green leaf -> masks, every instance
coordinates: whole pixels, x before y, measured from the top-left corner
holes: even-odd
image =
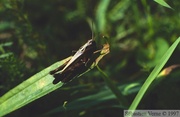
[[[135,110],[140,102],[145,93],[151,84],[155,79],[160,72],[163,67],[166,63],[172,54],[179,43],[180,41],[180,36],[171,46],[166,52],[163,56],[159,62],[155,67],[145,82],[136,96],[129,109],[130,110]]]
[[[169,5],[163,0],[154,0],[154,1],[163,6],[171,9],[173,8],[169,6],[171,5]]]
[[[52,80],[54,80],[53,76],[49,74],[49,70],[50,71],[62,65],[68,60],[71,58],[69,56],[68,58],[54,64],[38,73],[31,77],[27,80],[23,82],[17,86],[13,89],[8,92],[0,98],[0,116],[3,116],[25,105],[47,94],[62,86],[64,84],[60,82],[56,85],[55,86],[52,82]]]

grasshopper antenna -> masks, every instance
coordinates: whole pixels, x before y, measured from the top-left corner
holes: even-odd
[[[91,26],[92,38],[93,39],[94,39],[94,35],[93,28],[93,20],[91,23],[92,26]]]
[[[96,37],[95,34],[94,30],[95,30],[94,26],[94,22],[92,20],[91,22],[91,30],[92,34],[92,38],[94,41]]]

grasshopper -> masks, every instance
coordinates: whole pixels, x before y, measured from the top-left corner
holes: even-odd
[[[97,50],[96,42],[92,39],[90,39],[81,47],[79,49],[70,60],[65,63],[61,66],[54,70],[50,71],[50,74],[54,76],[55,80],[54,79],[53,84],[56,84],[61,81],[61,82],[66,83],[70,81],[74,78],[80,75],[89,69],[92,64],[94,61],[94,59],[91,59],[95,53],[99,53],[101,52]]]

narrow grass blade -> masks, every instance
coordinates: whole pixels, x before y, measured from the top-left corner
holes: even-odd
[[[129,109],[130,110],[135,110],[140,102],[145,93],[151,84],[160,72],[161,70],[168,60],[177,46],[180,41],[180,36],[171,46],[164,55],[159,62],[155,67],[145,82],[140,90],[136,96]]]
[[[163,6],[171,9],[173,8],[169,5],[163,0],[154,0],[154,1]]]

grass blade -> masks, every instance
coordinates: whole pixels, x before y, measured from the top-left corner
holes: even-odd
[[[27,80],[23,82],[19,85],[14,88],[8,92],[0,98],[0,116],[3,116],[23,106],[24,106],[29,103],[45,95],[62,86],[64,84],[60,82],[56,85],[53,84],[52,81],[54,79],[52,75],[49,75],[49,71],[50,71],[65,63],[66,61],[70,59],[70,57],[54,64],[38,73],[31,77]]]
[[[163,0],[154,0],[154,1],[163,6],[171,9],[173,8],[169,5]]]
[[[155,67],[145,82],[140,90],[136,96],[129,109],[130,110],[135,110],[140,102],[145,93],[150,85],[152,83],[159,73],[170,57],[180,41],[180,36],[171,46],[164,55],[161,59],[160,61]]]

